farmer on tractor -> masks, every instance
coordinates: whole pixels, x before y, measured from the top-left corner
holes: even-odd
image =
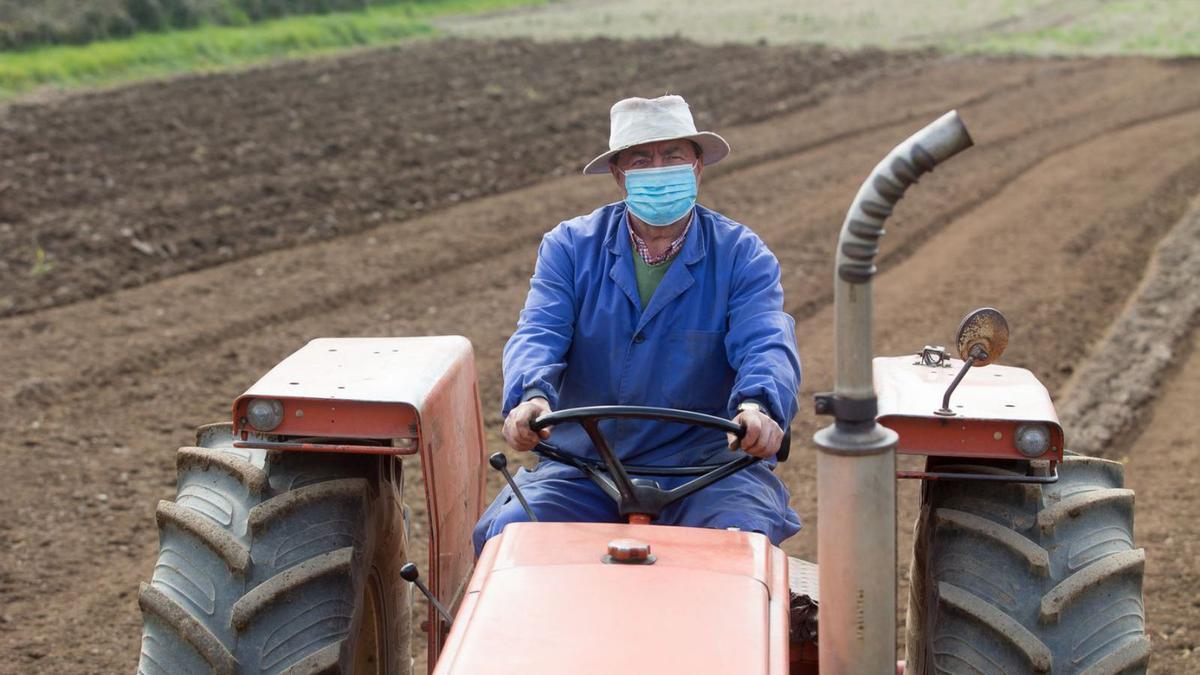
[[[800,373],[793,319],[784,312],[779,263],[763,242],[746,227],[695,203],[703,168],[728,156],[729,144],[714,132],[698,132],[685,99],[672,95],[654,99],[628,98],[611,107],[610,149],[585,166],[584,174],[612,174],[625,199],[560,224],[543,237],[524,309],[504,351],[504,437],[512,448],[525,453],[552,436],[548,430],[532,431],[531,421],[556,409],[611,404],[677,408],[728,417],[745,428],[739,451],[765,459],[665,508],[657,523],[761,532],[777,545],[801,529],[799,517],[788,505],[789,492],[772,471],[788,423],[796,411]],[[616,454],[636,477],[636,467],[704,466],[729,460],[732,438],[702,427],[617,418],[600,423]],[[578,468],[543,458],[534,470],[518,472],[515,480],[537,520],[546,521],[620,522],[617,505]],[[473,533],[476,552],[509,523],[530,519],[510,487],[505,488],[482,516]],[[567,424],[553,430],[553,446],[576,457],[597,457],[584,428]],[[684,482],[687,477],[655,477],[664,490]]]

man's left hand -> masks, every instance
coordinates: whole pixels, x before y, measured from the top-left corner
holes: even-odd
[[[748,409],[740,412],[733,418],[733,422],[744,427],[746,431],[740,442],[740,448],[750,455],[764,459],[774,456],[780,448],[784,434],[779,425],[768,415],[761,411]],[[739,445],[735,436],[728,434],[729,442],[731,449],[736,449]]]

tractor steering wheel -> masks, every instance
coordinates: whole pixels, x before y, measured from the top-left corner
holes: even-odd
[[[607,419],[645,419],[680,423],[711,428],[735,435],[740,440],[746,429],[728,420],[703,413],[668,408],[608,405],[565,409],[540,416],[529,423],[534,432],[560,423],[575,422],[582,426],[603,461],[603,465],[565,452],[550,444],[541,441],[534,450],[539,456],[564,463],[580,469],[617,503],[620,515],[628,517],[637,515],[656,518],[666,506],[761,460],[756,457],[742,455],[726,463],[685,467],[627,467],[616,457],[599,427],[599,421]],[[637,475],[684,476],[691,475],[697,477],[670,490],[662,490],[655,481],[639,478],[630,479],[630,472]],[[786,461],[790,443],[790,429],[777,455],[778,461]]]

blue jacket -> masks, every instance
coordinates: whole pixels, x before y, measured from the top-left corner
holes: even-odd
[[[645,308],[640,305],[625,204],[619,201],[558,225],[543,237],[525,306],[503,352],[505,416],[530,388],[544,391],[553,409],[606,404],[661,406],[693,410],[730,418],[741,400],[756,399],[784,428],[796,413],[800,371],[792,317],[784,312],[779,263],[763,242],[746,227],[699,205],[683,247]],[[621,460],[643,465],[687,465],[731,459],[721,433],[682,425],[634,420],[611,421],[600,427]],[[579,456],[597,457],[581,427],[568,423],[554,428],[550,442]]]

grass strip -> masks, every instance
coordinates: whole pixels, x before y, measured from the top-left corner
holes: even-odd
[[[1106,0],[1096,3],[1092,9],[1046,27],[1012,31],[1000,28],[971,42],[951,39],[941,46],[951,50],[1001,54],[1017,54],[1043,56],[1066,55],[1072,56],[1145,55],[1160,57],[1200,57],[1200,3],[1195,0]]]
[[[108,84],[189,71],[218,69],[281,58],[298,57],[352,47],[393,43],[414,36],[435,34],[429,19],[446,15],[476,13],[544,3],[548,0],[416,0],[403,4],[374,7],[364,11],[291,17],[243,26],[208,26],[186,30],[141,34],[128,39],[94,42],[86,45],[47,47],[18,52],[0,53],[0,99],[43,86],[65,87]]]

